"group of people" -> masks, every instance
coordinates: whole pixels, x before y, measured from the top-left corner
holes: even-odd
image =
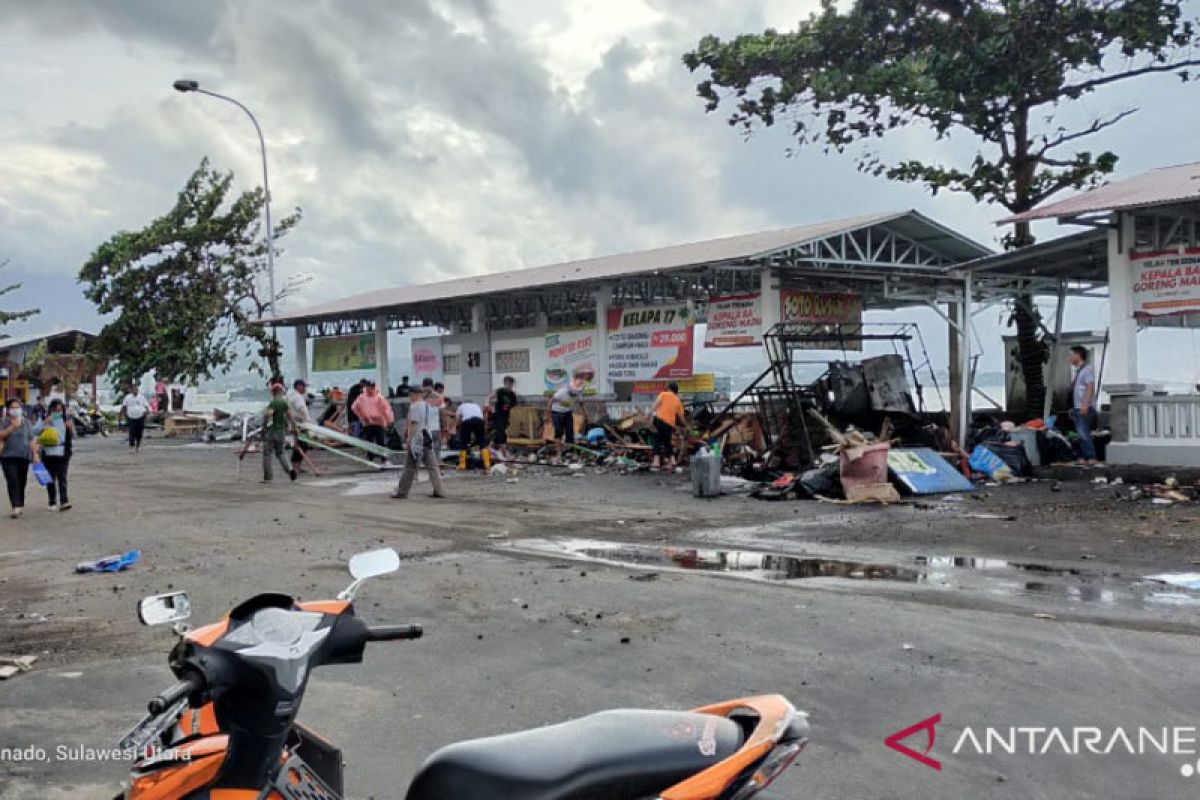
[[[50,400],[44,417],[36,420],[27,415],[25,407],[19,399],[11,398],[6,402],[3,423],[0,427],[0,466],[3,472],[13,519],[21,517],[25,508],[28,477],[32,465],[40,465],[44,470],[49,510],[54,511],[65,511],[71,508],[67,490],[68,471],[75,435],[74,422],[67,416],[65,402],[57,397]]]

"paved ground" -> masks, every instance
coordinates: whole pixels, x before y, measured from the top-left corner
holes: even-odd
[[[387,544],[403,552],[403,572],[370,583],[360,597],[360,615],[378,622],[420,621],[428,633],[419,643],[375,646],[362,666],[328,668],[313,680],[302,716],[345,748],[351,797],[401,798],[408,778],[428,753],[454,740],[552,722],[613,706],[687,707],[750,693],[781,692],[811,714],[814,743],[777,788],[787,798],[1180,798],[1197,796],[1200,778],[1182,776],[1197,755],[1079,755],[952,752],[964,728],[1084,726],[1135,729],[1198,725],[1191,679],[1199,630],[1192,596],[1143,582],[1143,575],[1200,561],[1197,513],[1120,501],[1082,481],[987,489],[986,496],[886,509],[851,509],[808,502],[766,503],[740,497],[693,501],[680,478],[527,472],[515,483],[473,475],[450,477],[448,501],[387,499],[385,478],[353,474],[260,486],[250,461],[237,476],[232,449],[152,442],[135,461],[115,441],[84,440],[72,469],[74,510],[56,516],[34,505],[22,521],[0,520],[0,654],[40,654],[36,670],[0,684],[0,748],[47,747],[51,762],[0,761],[0,798],[106,798],[119,790],[122,765],[52,760],[57,744],[107,746],[138,717],[148,696],[172,682],[164,662],[170,634],[137,626],[133,606],[142,594],[184,587],[193,595],[197,621],[208,621],[257,591],[280,588],[308,599],[332,596],[347,582],[343,561],[350,553]],[[885,736],[937,713],[943,715],[931,754],[943,764],[938,772],[885,748]],[[141,548],[142,563],[120,576],[72,575],[74,562],[132,547]]]

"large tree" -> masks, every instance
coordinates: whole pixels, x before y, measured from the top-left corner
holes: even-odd
[[[8,311],[0,310],[0,330],[10,323],[21,321],[40,313],[38,309],[30,309],[19,311]],[[23,286],[19,283],[14,283],[6,286],[0,287],[0,296],[5,295],[18,290]],[[0,262],[0,270],[8,265],[8,260],[4,260]],[[7,334],[0,333],[0,338],[6,338]]]
[[[1076,101],[1105,87],[1145,76],[1170,73],[1187,82],[1200,61],[1200,38],[1195,21],[1185,18],[1182,0],[858,0],[840,10],[834,0],[823,0],[821,9],[786,34],[771,30],[726,41],[708,35],[683,60],[689,69],[709,72],[697,89],[711,112],[728,99],[733,103],[730,124],[749,130],[786,120],[798,142],[840,152],[857,145],[859,169],[894,180],[921,183],[933,190],[959,191],[1017,213],[1031,209],[1061,190],[1091,187],[1113,170],[1118,157],[1112,152],[1091,152],[1081,141],[1137,112],[1131,105],[1098,115]],[[939,158],[888,161],[869,143],[895,130],[923,128],[940,141],[963,133],[977,146],[974,155],[957,164]],[[1030,408],[1040,410],[1045,389],[1041,372],[1046,350],[1038,336],[1039,319],[1031,298],[1018,287],[1014,307]],[[1017,224],[1005,245],[1018,248],[1034,242],[1028,224]]]
[[[261,187],[230,198],[233,174],[216,172],[205,158],[181,191],[173,208],[138,232],[120,232],[96,249],[78,274],[86,295],[102,314],[113,315],[99,334],[98,351],[110,360],[109,375],[119,386],[150,372],[167,381],[197,382],[228,371],[241,358],[248,357],[258,371],[280,376],[280,347],[270,331],[258,322],[269,305],[262,289],[267,250],[260,224],[265,196]],[[298,209],[274,228],[272,247],[299,221]],[[293,280],[278,295],[279,300],[296,285]]]

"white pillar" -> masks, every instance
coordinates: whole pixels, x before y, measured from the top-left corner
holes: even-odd
[[[1122,387],[1132,387],[1138,384],[1137,343],[1138,326],[1133,314],[1132,270],[1130,266],[1129,254],[1134,242],[1134,222],[1132,214],[1118,212],[1116,226],[1108,231],[1109,334],[1109,342],[1103,370],[1103,382],[1110,391]]]
[[[308,364],[307,331],[304,325],[300,324],[294,328],[294,356],[295,374],[293,380],[299,379],[307,382],[308,378]]]
[[[614,390],[609,381],[608,370],[608,350],[607,321],[608,311],[611,305],[612,285],[605,283],[594,292],[595,308],[595,368],[596,372],[594,383],[597,393],[603,394],[611,394]]]
[[[778,277],[773,274],[772,268],[765,267],[760,270],[761,303],[763,319],[762,324],[762,332],[766,333],[782,320],[780,281]]]
[[[482,333],[486,331],[486,307],[484,302],[480,301],[473,304],[471,310],[471,333]]]
[[[386,396],[387,389],[390,385],[388,338],[388,320],[386,316],[380,316],[375,319],[375,345],[377,384],[380,391]]]

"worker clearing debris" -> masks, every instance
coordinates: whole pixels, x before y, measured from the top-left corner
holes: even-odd
[[[573,446],[575,442],[575,426],[574,417],[576,406],[582,408],[585,386],[582,377],[577,374],[572,377],[571,381],[558,389],[550,397],[547,405],[553,428],[553,437],[556,447],[556,458],[561,461],[565,446],[569,445]]]
[[[678,428],[686,431],[687,419],[683,405],[678,395],[679,387],[677,383],[671,382],[664,391],[660,393],[655,401],[652,411],[654,430],[654,447],[651,469],[662,469],[666,471],[673,471],[675,467],[674,442]]]
[[[457,434],[460,448],[458,466],[458,470],[466,471],[472,447],[479,446],[485,472],[491,470],[491,455],[487,441],[483,409],[477,404],[467,399],[459,403],[455,416],[457,423]]]

